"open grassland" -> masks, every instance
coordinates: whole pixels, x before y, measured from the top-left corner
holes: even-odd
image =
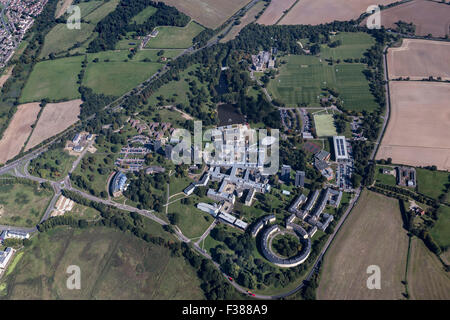
[[[388,125],[376,158],[383,159],[392,158],[393,162],[415,166],[427,166],[436,165],[439,170],[450,170],[450,110],[448,106],[450,99],[450,85],[446,83],[438,83],[403,81],[390,83],[391,105],[391,113]]]
[[[332,66],[316,57],[299,55],[291,55],[286,57],[287,63],[281,66],[279,76],[269,82],[268,89],[272,96],[290,106],[295,106],[301,103],[306,103],[314,106],[318,106],[322,89],[327,87],[334,88],[340,93],[340,98],[344,101],[343,105],[346,109],[359,111],[363,110],[372,111],[378,106],[369,90],[369,86],[363,72],[365,65],[357,63],[345,64],[347,63],[336,64]]]
[[[39,103],[28,103],[30,104],[19,105],[15,114],[14,115],[0,142],[0,163],[4,163],[19,154],[27,139],[32,131],[32,126],[36,121],[40,108]]]
[[[402,219],[398,201],[369,191],[363,191],[360,199],[325,255],[317,295],[318,299],[364,299],[376,300],[381,299],[401,299],[405,288],[401,282],[404,278],[408,245],[408,239],[406,231],[402,229]],[[381,290],[368,290],[367,285],[367,280],[370,275],[366,273],[369,265],[376,265],[380,267],[381,273]]]
[[[32,148],[47,139],[63,131],[73,124],[77,122],[80,111],[80,105],[82,104],[82,100],[74,100],[58,103],[50,103],[46,105],[26,146],[25,150]]]
[[[84,219],[90,221],[96,220],[100,218],[100,212],[94,208],[85,206],[77,203],[76,202],[73,208],[73,209],[65,214],[66,215],[72,216],[77,219]]]
[[[317,114],[319,115],[314,115],[314,121],[316,129],[317,134],[319,137],[332,136],[337,135],[336,129],[334,125],[334,122],[333,115],[329,114]]]
[[[374,178],[377,182],[388,185],[392,186],[396,186],[396,178],[394,175],[388,174],[383,174],[382,171],[383,168],[386,168],[390,170],[394,170],[394,167],[390,166],[383,166],[377,165],[375,170],[375,174]]]
[[[435,224],[431,230],[431,234],[434,240],[438,243],[441,248],[447,248],[448,253],[450,246],[450,207],[442,204],[438,210],[438,220]]]
[[[417,238],[412,239],[410,260],[408,270],[408,285],[411,298],[417,300],[446,300],[450,299],[450,277],[449,273],[445,271],[442,264],[436,256],[428,250],[421,240]]]
[[[76,4],[80,7],[81,13],[81,17],[84,18],[90,14],[92,12],[103,4],[104,4],[104,1],[102,0],[93,0],[86,2],[82,2],[78,4]]]
[[[101,93],[108,95],[119,96],[129,91],[156,73],[162,65],[158,63],[148,62],[130,61],[126,62],[122,61],[120,62],[105,62],[89,63],[86,70],[85,76],[83,80],[83,85],[93,89],[94,92]]]
[[[33,186],[22,184],[2,184],[0,187],[0,224],[21,227],[33,227],[39,222],[47,207],[52,196],[51,192],[47,190]]]
[[[289,9],[297,0],[275,0],[271,1],[268,7],[258,20],[257,23],[264,25],[272,25],[276,23],[283,15],[285,11]]]
[[[324,58],[333,58],[334,60],[341,59],[341,60],[351,58],[362,58],[365,51],[371,47],[375,42],[373,38],[369,34],[360,32],[355,33],[341,32],[334,36],[330,35],[330,42],[341,41],[341,45],[331,49],[328,45],[321,45],[320,56]]]
[[[83,58],[82,56],[74,56],[76,57],[71,57],[52,60],[40,62],[35,65],[23,90],[20,100],[21,103],[33,102],[40,101],[45,98],[52,100],[69,100],[79,98],[80,94],[78,91],[77,76],[80,71]]]
[[[222,42],[226,42],[235,38],[244,27],[251,23],[255,21],[255,18],[258,14],[264,7],[265,3],[261,1],[255,5],[249,10],[246,13],[241,19],[240,17],[240,24],[238,25],[234,25],[230,31],[229,31],[225,37],[220,40]]]
[[[316,25],[336,21],[345,21],[358,18],[361,14],[365,12],[368,7],[374,4],[385,5],[398,1],[396,0],[379,0],[375,2],[372,0],[300,0],[278,24],[289,25],[294,25],[298,24],[309,25],[307,24]]]
[[[416,27],[415,33],[418,35],[425,36],[431,34],[435,37],[443,37],[449,34],[450,18],[450,6],[445,4],[438,3],[437,1],[419,0],[415,0],[410,2],[409,2],[381,11],[381,24],[386,28],[394,28],[396,27],[395,23],[399,21],[410,23],[412,22]],[[360,25],[366,25],[366,19],[364,19]]]
[[[51,53],[57,53],[61,52],[66,51],[72,47],[77,43],[81,43],[87,40],[91,35],[95,27],[94,25],[85,23],[81,23],[81,29],[71,29],[67,28],[66,24],[59,24],[52,28],[50,32],[45,36],[45,40],[44,45],[39,56],[41,58],[47,57]]]
[[[147,48],[157,48],[178,49],[191,47],[193,44],[192,39],[202,31],[205,29],[202,26],[192,21],[188,25],[184,27],[164,26],[156,27],[159,32],[155,38],[151,38],[147,45]]]
[[[196,21],[208,28],[215,29],[220,26],[235,13],[249,3],[249,0],[229,0],[225,1],[221,0],[185,0],[181,1],[177,0],[162,0],[165,4],[176,7],[180,11],[191,17]]]
[[[436,199],[445,191],[445,186],[450,183],[450,173],[442,171],[433,171],[425,169],[416,168],[417,180],[418,191],[423,194]]]
[[[182,257],[172,257],[168,249],[145,242],[130,235],[115,230],[97,227],[81,230],[77,230],[61,227],[44,233],[33,239],[32,246],[25,249],[23,257],[14,270],[4,281],[7,285],[5,299],[108,299],[120,300],[129,299],[133,300],[148,299],[204,299],[200,284],[194,270],[186,263]],[[67,277],[67,269],[68,265],[79,265],[81,272],[81,290],[69,290],[66,285]]]
[[[84,20],[89,23],[95,25],[110,13],[114,11],[118,4],[119,4],[120,0],[112,0],[105,2],[100,6],[88,14],[88,15],[84,16]]]
[[[158,53],[162,50],[156,49],[142,49],[144,50],[139,50],[133,58],[134,61],[143,61],[144,59],[148,59],[152,62],[159,62],[162,56],[168,59],[173,59],[183,52],[183,50],[181,49],[164,49],[162,55],[158,57]]]
[[[157,12],[158,9],[152,6],[149,6],[143,10],[135,16],[133,17],[131,21],[132,23],[136,22],[138,25],[143,23],[150,17]]]
[[[397,48],[390,48],[388,52],[388,64],[389,78],[394,79],[400,77],[409,77],[413,80],[419,80],[432,76],[436,78],[439,77],[450,80],[450,43],[446,42],[414,39],[404,39],[401,47]]]

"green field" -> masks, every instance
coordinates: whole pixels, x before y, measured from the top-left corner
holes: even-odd
[[[129,234],[106,228],[71,229],[66,227],[60,227],[33,238],[31,247],[25,248],[23,257],[17,264],[13,272],[1,280],[5,286],[3,299],[84,299],[121,300],[128,299],[135,300],[146,299],[150,300],[165,299],[205,299],[194,269],[181,257],[173,257],[168,249],[148,243]],[[81,275],[81,290],[68,290],[66,284],[68,276],[67,269],[69,265],[76,265],[80,267]]]
[[[316,129],[317,135],[320,137],[333,136],[337,135],[336,129],[334,125],[334,121],[333,116],[332,114],[316,114],[318,115],[314,115],[314,121]]]
[[[39,156],[31,161],[28,169],[31,174],[45,179],[60,180],[64,178],[68,173],[71,168],[73,162],[77,158],[74,156],[70,156],[67,152],[60,149],[53,149],[43,153]]]
[[[431,234],[435,241],[438,243],[440,247],[445,248],[450,248],[450,206],[441,205],[438,211],[438,219],[437,221],[431,230]]]
[[[206,230],[213,221],[212,216],[196,208],[194,204],[186,205],[182,204],[181,201],[177,201],[170,205],[169,204],[168,213],[178,213],[180,222],[177,225],[185,236],[192,239],[195,238],[200,237]],[[197,200],[192,202],[197,203]]]
[[[129,91],[150,77],[160,69],[162,65],[158,63],[150,62],[129,61],[127,62],[100,62],[94,63],[89,63],[83,81],[83,85],[92,88],[94,92],[101,93],[108,95],[119,96]]]
[[[391,169],[393,169],[393,167],[387,166],[381,166],[377,165],[375,170],[375,174],[374,179],[378,182],[387,185],[396,186],[396,179],[394,175],[387,174],[383,174],[382,172],[382,168],[385,167]]]
[[[57,53],[65,51],[72,47],[77,43],[81,43],[87,40],[91,35],[93,31],[95,26],[91,24],[83,23],[81,25],[81,29],[68,29],[65,24],[58,24],[46,35],[44,45],[39,56],[41,58],[47,57],[51,53]]]
[[[157,8],[150,6],[143,10],[138,14],[131,19],[132,23],[135,22],[139,25],[140,24],[144,23],[147,19],[157,12]]]
[[[84,18],[96,9],[101,6],[104,2],[105,1],[100,1],[93,0],[85,2],[81,2],[78,4],[76,4],[80,7],[81,13],[82,18]]]
[[[87,22],[95,25],[96,24],[110,13],[113,12],[119,3],[119,0],[111,0],[106,2],[91,12],[86,16],[84,16],[84,20]]]
[[[33,186],[21,184],[9,184],[5,185],[0,185],[0,224],[5,225],[9,225],[21,227],[33,227],[39,222],[47,207],[52,196],[52,192],[44,189]]]
[[[322,63],[318,57],[298,55],[291,55],[282,59],[286,59],[287,63],[281,66],[279,76],[269,82],[268,89],[274,98],[288,105],[293,106],[301,103],[305,103],[318,107],[321,94],[324,93],[322,89],[327,87],[337,89],[343,102],[343,105],[346,109],[359,111],[364,110],[370,111],[375,109],[377,105],[374,98],[370,92],[368,83],[363,73],[365,66],[359,63],[342,63],[331,66],[322,60]]]
[[[356,58],[362,58],[364,52],[372,46],[376,42],[369,34],[365,33],[349,33],[343,32],[334,36],[330,35],[330,42],[341,41],[341,45],[331,49],[328,45],[321,45],[320,56],[323,58],[332,58],[335,60],[339,59]]]
[[[77,203],[76,202],[73,208],[73,209],[65,214],[67,217],[67,215],[72,216],[77,219],[84,219],[89,221],[92,220],[96,220],[101,217],[100,216],[100,212],[94,208],[85,206]]]
[[[156,28],[159,32],[156,38],[151,38],[147,45],[147,48],[165,48],[169,49],[171,48],[176,49],[183,48],[187,48],[192,46],[192,39],[202,31],[205,29],[202,26],[192,21],[188,25],[184,27],[162,26]]]
[[[40,62],[36,64],[23,90],[20,100],[21,103],[34,102],[40,101],[45,98],[52,100],[70,100],[80,98],[80,94],[78,91],[78,74],[81,69],[82,56],[74,56],[76,57],[71,57],[52,60]]]
[[[417,178],[418,191],[423,194],[436,199],[445,191],[445,185],[450,183],[450,173],[442,171],[433,171],[425,169],[416,168]]]

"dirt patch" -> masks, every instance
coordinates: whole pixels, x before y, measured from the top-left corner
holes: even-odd
[[[376,159],[386,159],[391,157],[394,163],[399,163],[414,166],[424,166],[435,165],[442,170],[450,170],[450,104],[450,84],[446,83],[409,81],[390,82],[391,104],[391,116]]]
[[[387,28],[394,28],[397,26],[394,24],[400,20],[408,23],[412,22],[416,27],[416,34],[418,35],[425,36],[431,34],[436,37],[443,37],[447,34],[449,34],[450,18],[450,5],[424,0],[416,0],[381,11],[381,24]],[[361,23],[365,24],[366,20]]]
[[[68,7],[72,4],[73,0],[60,0],[57,6],[56,12],[55,14],[55,18],[58,18],[62,16],[66,11]]]
[[[3,75],[0,76],[0,90],[12,74],[12,69],[13,71],[14,66],[12,66],[7,70],[6,71]]]
[[[374,4],[385,5],[398,1],[396,0],[379,0],[375,2],[372,0],[300,0],[279,23],[285,25],[307,24],[315,25],[336,21],[345,21],[358,18],[361,14],[365,12],[369,6]]]
[[[0,142],[0,163],[4,163],[18,155],[32,131],[32,126],[36,121],[40,108],[39,103],[29,103],[27,104],[19,105],[16,112],[13,117]]]
[[[450,80],[450,42],[409,39],[404,39],[401,47],[397,48],[390,48],[388,52],[388,64],[389,78],[394,79],[400,77],[410,77],[411,80],[427,78],[431,76]]]
[[[249,0],[182,0],[184,1],[177,0],[160,0],[168,5],[176,7],[180,11],[191,17],[196,21],[206,27],[214,29],[220,26],[235,13],[249,3],[251,1]]]
[[[285,11],[289,9],[296,1],[297,0],[272,0],[270,4],[265,11],[258,20],[257,23],[264,25],[272,25],[276,23],[283,15]]]
[[[27,145],[25,151],[37,145],[43,141],[63,131],[73,124],[77,122],[80,111],[80,107],[82,100],[78,99],[60,103],[48,103],[45,107],[34,131]]]

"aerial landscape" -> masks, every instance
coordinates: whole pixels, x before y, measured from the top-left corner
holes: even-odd
[[[450,0],[441,0],[153,0],[0,0],[0,300],[164,300],[177,301],[232,300],[256,314],[250,303],[273,300],[450,300]]]

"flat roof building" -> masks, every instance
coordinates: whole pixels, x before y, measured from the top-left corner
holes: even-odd
[[[333,142],[335,154],[336,161],[343,160],[348,160],[349,158],[347,148],[346,140],[345,136],[333,136]]]
[[[295,180],[295,186],[303,188],[304,186],[305,176],[305,172],[303,171],[296,171]]]
[[[3,269],[6,267],[11,258],[13,254],[13,249],[8,247],[4,251],[0,251],[0,268]]]

